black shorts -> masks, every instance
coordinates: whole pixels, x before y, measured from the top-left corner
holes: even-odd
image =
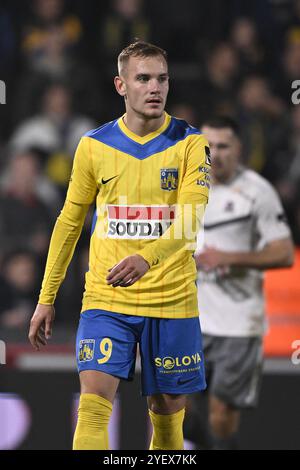
[[[218,398],[228,404],[236,408],[248,408],[255,407],[257,404],[262,374],[263,356],[261,337],[220,337],[207,335],[203,334],[203,347],[207,382],[209,394]]]

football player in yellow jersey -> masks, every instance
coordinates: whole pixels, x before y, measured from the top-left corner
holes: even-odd
[[[193,255],[197,233],[208,197],[209,187],[209,147],[203,135],[184,121],[170,116],[164,110],[169,87],[169,81],[166,52],[158,47],[142,41],[136,41],[121,52],[118,59],[118,75],[115,79],[116,90],[124,98],[126,111],[124,116],[87,133],[78,144],[66,200],[53,232],[39,301],[30,324],[29,339],[37,350],[50,339],[54,314],[54,300],[71,259],[89,206],[96,202],[90,245],[89,270],[86,275],[85,289],[76,342],[76,354],[81,387],[77,426],[73,445],[73,449],[108,449],[108,425],[114,398],[120,379],[132,380],[138,343],[140,348],[142,368],[142,393],[147,397],[150,417],[153,425],[151,449],[183,449],[183,424],[186,394],[202,390],[205,386],[203,358],[197,302],[196,271]]]

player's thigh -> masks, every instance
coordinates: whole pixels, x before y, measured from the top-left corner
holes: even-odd
[[[175,413],[179,411],[184,408],[185,408],[186,404],[186,395],[168,394],[155,394],[147,397],[148,407],[151,411],[157,414],[167,415]]]
[[[114,399],[120,380],[120,379],[111,375],[104,373],[100,371],[90,370],[81,371],[79,375],[80,379],[81,394],[88,393],[92,394],[96,394],[108,400],[112,403]]]

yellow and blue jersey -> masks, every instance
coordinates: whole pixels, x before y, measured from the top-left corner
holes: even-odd
[[[195,242],[196,234],[187,240],[177,240],[175,234],[178,207],[189,206],[195,220],[195,205],[203,205],[207,203],[209,188],[209,153],[207,139],[195,128],[190,126],[184,121],[165,114],[164,124],[158,130],[142,137],[131,132],[124,123],[122,117],[87,133],[82,137],[76,152],[66,201],[84,206],[96,202],[90,245],[89,266],[86,279],[82,310],[100,309],[129,315],[162,318],[186,318],[198,316],[196,284],[196,269],[193,257],[193,250],[188,249],[186,241]],[[107,286],[106,277],[109,269],[126,257],[137,253],[141,254],[148,262],[151,267],[143,277],[129,288]]]

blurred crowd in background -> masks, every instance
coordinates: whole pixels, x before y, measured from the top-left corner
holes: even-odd
[[[203,119],[215,114],[231,115],[238,120],[243,135],[243,162],[270,180],[280,193],[296,244],[300,245],[300,106],[292,103],[292,82],[300,78],[300,0],[169,0],[0,0],[0,79],[6,82],[6,104],[0,107],[0,327],[13,328],[27,326],[36,303],[52,228],[63,203],[70,174],[74,152],[80,138],[85,132],[119,116],[124,113],[124,103],[114,90],[113,81],[118,53],[136,37],[155,43],[168,51],[171,87],[166,111],[199,127]],[[91,215],[87,220],[66,281],[61,289],[56,304],[57,322],[75,324],[74,320],[79,314],[85,273],[87,269]]]

